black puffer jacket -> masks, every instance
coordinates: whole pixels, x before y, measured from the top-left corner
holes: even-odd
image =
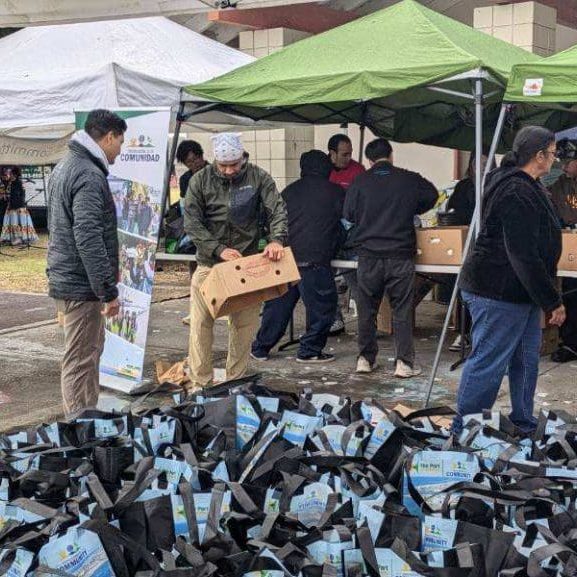
[[[108,169],[80,143],[71,141],[67,155],[54,169],[48,185],[48,211],[50,239],[48,250],[48,262],[49,296],[58,299],[83,301],[100,300],[107,302],[114,300],[119,294],[116,286],[118,275],[118,243],[116,213],[107,179]]]
[[[323,151],[313,150],[302,155],[300,160],[301,178],[287,187],[282,194],[287,207],[289,244],[293,251],[297,263],[321,264],[328,265],[335,255],[343,232],[341,222],[345,192],[343,188],[329,181],[332,165],[328,156]]]
[[[561,299],[554,282],[561,251],[561,235],[560,224],[553,207],[543,186],[517,167],[498,168],[491,173],[484,199],[481,230],[474,248],[464,263],[460,285],[463,290],[491,299],[515,303],[534,303],[548,313],[561,305]]]

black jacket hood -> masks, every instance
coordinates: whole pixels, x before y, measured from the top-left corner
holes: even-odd
[[[312,150],[301,155],[300,161],[301,173],[301,177],[316,176],[322,177],[328,180],[333,167],[333,166],[327,154],[319,150]]]

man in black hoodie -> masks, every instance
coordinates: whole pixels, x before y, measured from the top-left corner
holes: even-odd
[[[277,344],[284,334],[298,300],[302,298],[306,309],[307,331],[301,338],[297,358],[297,362],[318,363],[333,361],[335,356],[323,353],[337,306],[337,293],[330,262],[334,257],[342,234],[340,221],[344,199],[344,190],[339,186],[330,182],[329,177],[333,167],[328,156],[321,151],[313,150],[302,155],[300,160],[301,178],[286,188],[282,194],[286,204],[288,216],[288,239],[301,274],[301,281],[280,298],[265,303],[260,329],[252,346],[251,357],[257,360],[267,360],[270,350]]]
[[[367,145],[365,153],[371,164],[370,170],[358,176],[348,190],[344,210],[344,218],[355,225],[355,239],[359,252],[357,276],[358,282],[358,333],[359,355],[357,365],[357,373],[370,373],[376,366],[377,345],[376,332],[376,318],[384,293],[388,296],[393,313],[393,325],[396,353],[395,377],[407,378],[418,375],[420,371],[414,364],[413,329],[414,259],[416,252],[416,238],[414,217],[433,208],[438,198],[437,188],[417,173],[395,167],[392,163],[392,147],[386,139],[378,138]]]

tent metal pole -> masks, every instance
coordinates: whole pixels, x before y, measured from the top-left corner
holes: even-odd
[[[359,151],[359,155],[358,162],[362,164],[364,151],[365,131],[366,126],[363,124],[361,125],[360,126],[360,136]]]
[[[475,206],[479,208],[476,215],[475,224],[475,233],[477,236],[480,230],[482,208],[482,199],[483,175],[481,172],[481,165],[483,141],[483,84],[481,79],[475,79],[475,113],[476,118],[475,143]]]
[[[443,327],[443,331],[436,355],[433,370],[425,403],[426,408],[429,404],[431,395],[434,384],[446,331],[452,310],[455,304],[459,281],[461,276],[461,270],[460,268],[457,278],[456,284],[452,294],[448,313],[445,319],[445,323]],[[489,153],[486,167],[482,179],[483,185],[494,161],[496,151],[503,132],[508,105],[503,104],[500,111]],[[468,233],[463,253],[463,259],[467,256],[473,235],[474,226],[471,226]],[[477,213],[481,214],[480,205],[476,205],[473,217],[473,223],[477,220]]]
[[[490,171],[492,166],[494,162],[496,151],[503,131],[506,115],[508,109],[508,105],[502,104],[496,126],[493,138],[491,144],[485,169],[483,176],[483,188],[487,176]]]
[[[181,101],[176,116],[175,129],[168,159],[167,167],[163,191],[163,196],[161,204],[162,209],[161,218],[164,219],[167,209],[170,204],[170,182],[178,143],[183,117],[185,103]],[[160,242],[160,232],[157,243]]]
[[[475,208],[471,224],[469,228],[463,253],[463,259],[467,255],[474,235],[476,236],[480,228],[482,185],[485,176],[481,174],[482,140],[483,104],[483,87],[482,78],[475,79],[475,115],[476,119],[475,128],[475,150],[476,156],[475,187],[476,197]],[[462,269],[459,269],[456,282],[451,297],[448,309],[445,318],[440,338],[438,343],[430,378],[429,385],[424,406],[429,406],[431,396],[439,366],[443,347],[446,337],[452,313],[457,300],[458,290],[458,285],[460,278]]]

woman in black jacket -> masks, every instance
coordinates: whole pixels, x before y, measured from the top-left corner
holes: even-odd
[[[512,152],[506,156],[500,168],[490,173],[484,198],[481,229],[474,248],[464,263],[459,287],[473,319],[472,351],[464,367],[457,398],[457,416],[453,423],[453,431],[461,432],[464,415],[479,413],[493,406],[504,376],[508,373],[512,407],[511,420],[523,430],[531,433],[537,421],[533,416],[533,399],[537,381],[541,333],[541,310],[551,314],[550,323],[559,326],[564,322],[565,312],[555,281],[557,263],[561,253],[561,235],[560,224],[547,194],[538,179],[550,171],[556,155],[555,135],[543,127],[525,127],[516,135]]]
[[[7,209],[3,219],[3,224],[0,239],[0,243],[6,243],[14,246],[21,245],[29,245],[38,240],[30,215],[26,207],[25,198],[25,191],[21,179],[21,173],[19,167],[14,166],[10,167],[3,167],[2,172],[0,176],[8,201]]]

